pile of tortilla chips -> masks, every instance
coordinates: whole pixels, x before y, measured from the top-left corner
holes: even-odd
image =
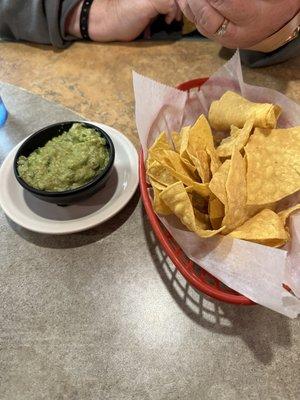
[[[153,203],[155,211],[162,215],[175,214],[188,229],[205,238],[218,234],[229,235],[235,238],[246,240],[269,246],[282,247],[290,238],[287,225],[289,215],[300,208],[300,203],[286,210],[276,212],[280,201],[286,197],[300,190],[300,127],[285,129],[276,129],[277,120],[281,112],[280,106],[269,104],[253,103],[233,92],[228,91],[219,100],[212,103],[209,111],[208,120],[202,114],[193,126],[184,127],[181,132],[161,133],[149,150],[146,163],[147,175],[153,189],[154,198]],[[228,135],[217,146],[211,129],[224,132]]]

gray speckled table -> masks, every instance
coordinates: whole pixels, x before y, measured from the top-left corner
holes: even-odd
[[[39,235],[20,228],[0,213],[0,400],[38,400],[42,399],[69,400],[125,400],[134,399],[169,400],[182,399],[197,400],[300,399],[299,360],[299,320],[291,320],[261,307],[236,307],[214,301],[194,291],[176,271],[157,245],[143,211],[137,194],[125,209],[110,221],[92,230],[78,234],[60,237]],[[12,114],[5,129],[0,130],[0,159],[1,163],[9,150],[27,134],[41,125],[74,116],[72,112],[62,108],[8,85],[0,86]]]

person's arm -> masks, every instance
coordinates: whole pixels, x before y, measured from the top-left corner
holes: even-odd
[[[32,0],[28,1],[24,0],[0,0],[0,37],[5,39],[26,41],[45,44],[51,44],[56,47],[63,47],[67,45],[69,40],[74,40],[75,38],[66,34],[62,28],[69,13],[80,0],[66,0],[62,2],[59,0]]]
[[[180,20],[182,15],[179,6],[175,0],[94,0],[90,8],[88,30],[89,35],[92,40],[101,42],[122,41],[129,41],[133,40],[140,35],[152,20],[160,14],[165,15],[166,22],[170,23],[174,20]],[[80,38],[80,17],[83,0],[81,0],[70,12],[66,20],[65,27],[65,31],[71,35]]]
[[[0,0],[0,38],[15,40],[20,40],[38,43],[49,44],[59,48],[64,47],[74,40],[81,38],[79,23],[83,0]],[[167,24],[181,17],[181,12],[175,0],[94,0],[89,13],[89,34],[92,40],[105,42],[112,41],[127,41],[135,39],[157,15],[164,14]]]
[[[100,42],[123,41],[130,41],[137,37],[145,28],[151,19],[155,17],[157,13],[149,7],[145,7],[146,2],[142,0],[94,0],[89,11],[88,33],[91,40]],[[80,27],[80,17],[82,6],[85,0],[80,0],[76,6],[72,9],[66,19],[64,29],[66,33],[74,37],[81,38]]]

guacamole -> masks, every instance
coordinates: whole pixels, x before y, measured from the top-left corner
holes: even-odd
[[[102,137],[95,130],[76,123],[67,131],[47,142],[46,145],[33,151],[28,157],[20,156],[17,162],[17,167],[19,175],[27,184],[36,189],[47,191],[63,191],[77,188],[85,184],[91,180],[107,166],[109,159],[109,152],[106,146],[106,140]]]

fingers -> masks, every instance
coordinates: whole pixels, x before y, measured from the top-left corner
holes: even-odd
[[[208,0],[190,0],[187,2],[180,2],[179,4],[184,7],[183,11],[187,18],[193,22],[194,22],[198,29],[201,33],[205,32],[210,35],[214,34],[219,28],[222,24],[224,20],[224,16],[216,10],[209,4]]]
[[[182,14],[180,9],[177,3],[178,2],[174,2],[174,3],[171,10],[166,16],[165,18],[165,22],[168,24],[170,24],[175,20],[179,21],[181,20],[181,16]]]
[[[187,19],[193,22],[195,18],[195,17],[192,11],[191,10],[187,0],[177,0],[178,3],[180,8]]]
[[[253,0],[249,1],[245,0],[177,0],[180,7],[187,18],[195,24],[200,33],[209,38],[220,43],[222,45],[229,48],[245,48],[250,47],[257,42],[256,33],[257,28],[255,20],[259,3],[262,7],[263,0]],[[229,22],[225,33],[221,36],[216,34],[226,18]],[[248,25],[255,26],[250,30]]]
[[[222,24],[224,20],[224,16],[222,15],[212,7],[208,3],[206,0],[200,0],[193,2],[191,2],[190,7],[195,17],[194,22],[200,32],[205,30],[209,34],[213,34],[219,29]]]
[[[237,44],[237,35],[238,27],[229,21],[228,25],[227,25],[225,33],[221,36],[220,37],[217,33],[213,34],[212,34],[205,29],[197,26],[197,28],[200,32],[200,33],[209,38],[215,41],[216,41],[226,47],[230,48],[234,48],[238,47]]]
[[[255,0],[246,1],[244,0],[208,0],[208,3],[217,11],[225,17],[235,23],[239,25],[243,25],[246,21],[247,23],[253,21],[258,11],[258,2]]]
[[[249,31],[246,19],[244,24],[235,23],[236,17],[235,9],[238,9],[237,5],[241,5],[242,14],[245,15],[244,11],[246,8],[253,9],[252,3],[255,3],[257,8],[257,0],[246,1],[244,0],[177,0],[183,12],[189,20],[195,23],[196,26],[200,33],[209,38],[220,43],[222,45],[229,48],[246,48],[256,43],[253,35],[249,35]],[[217,32],[222,25],[226,18],[229,22],[226,28],[226,32],[221,36],[217,35]],[[235,20],[231,19],[229,15],[235,15]]]
[[[249,33],[246,27],[240,27],[229,21],[224,35],[220,36],[216,34],[212,35],[205,31],[206,30],[200,31],[203,35],[217,42],[223,46],[229,48],[234,49],[238,48],[242,49],[246,49],[254,45],[257,41],[249,36]]]
[[[182,12],[179,6],[178,5],[178,9],[177,12],[176,17],[175,17],[177,21],[181,21],[182,19]]]

